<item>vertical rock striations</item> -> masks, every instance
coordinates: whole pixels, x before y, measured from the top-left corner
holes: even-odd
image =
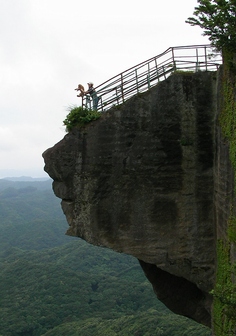
[[[56,196],[62,199],[62,207],[69,225],[68,234],[80,237],[92,244],[107,247],[119,252],[130,254],[139,259],[142,267],[159,299],[175,312],[190,317],[203,324],[210,326],[211,298],[208,293],[213,288],[214,278],[215,254],[213,189],[214,127],[216,111],[216,73],[205,72],[193,74],[175,74],[149,91],[132,98],[123,105],[103,114],[100,119],[91,123],[83,130],[75,129],[64,137],[59,143],[44,152],[45,170],[54,181],[53,188]]]

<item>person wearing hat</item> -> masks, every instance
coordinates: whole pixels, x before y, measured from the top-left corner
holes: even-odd
[[[97,107],[99,99],[97,96],[97,94],[93,86],[94,84],[91,82],[86,83],[88,84],[88,90],[84,92],[85,95],[89,94],[92,98],[93,102],[93,110],[97,110]],[[87,107],[90,100],[88,98],[86,102],[87,105]]]

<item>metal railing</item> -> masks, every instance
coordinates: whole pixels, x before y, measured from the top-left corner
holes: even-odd
[[[162,53],[135,66],[113,77],[95,88],[98,99],[97,111],[102,112],[106,111],[112,107],[123,103],[134,95],[148,90],[160,81],[166,79],[171,74],[179,70],[195,72],[200,71],[216,71],[222,63],[221,54],[215,53],[211,45],[193,45],[189,46],[185,46],[171,47]],[[91,109],[93,105],[91,97],[86,96],[86,101],[85,106]]]

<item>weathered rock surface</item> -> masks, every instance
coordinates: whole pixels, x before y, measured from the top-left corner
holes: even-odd
[[[181,74],[173,75],[144,94],[133,97],[119,108],[115,108],[104,114],[96,121],[91,123],[83,130],[75,129],[65,136],[63,140],[44,152],[45,170],[54,181],[53,186],[55,195],[62,199],[62,207],[69,225],[68,234],[80,237],[95,245],[107,247],[119,252],[130,254],[139,259],[143,269],[159,299],[175,312],[189,317],[210,327],[212,299],[208,293],[213,288],[215,261],[215,230],[214,178],[217,174],[214,168],[214,162],[219,163],[214,157],[216,105],[216,73],[212,73]]]

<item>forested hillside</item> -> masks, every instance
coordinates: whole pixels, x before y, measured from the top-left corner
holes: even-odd
[[[126,336],[135,335],[146,336],[161,335],[176,336],[180,335],[197,336],[210,336],[210,330],[189,320],[171,313],[158,301],[149,283],[146,279],[139,265],[138,261],[130,256],[119,254],[107,249],[95,247],[88,244],[80,239],[65,236],[67,224],[60,207],[60,200],[56,198],[51,190],[51,181],[43,182],[17,182],[0,180],[0,284],[0,336],[70,336],[112,335]]]

